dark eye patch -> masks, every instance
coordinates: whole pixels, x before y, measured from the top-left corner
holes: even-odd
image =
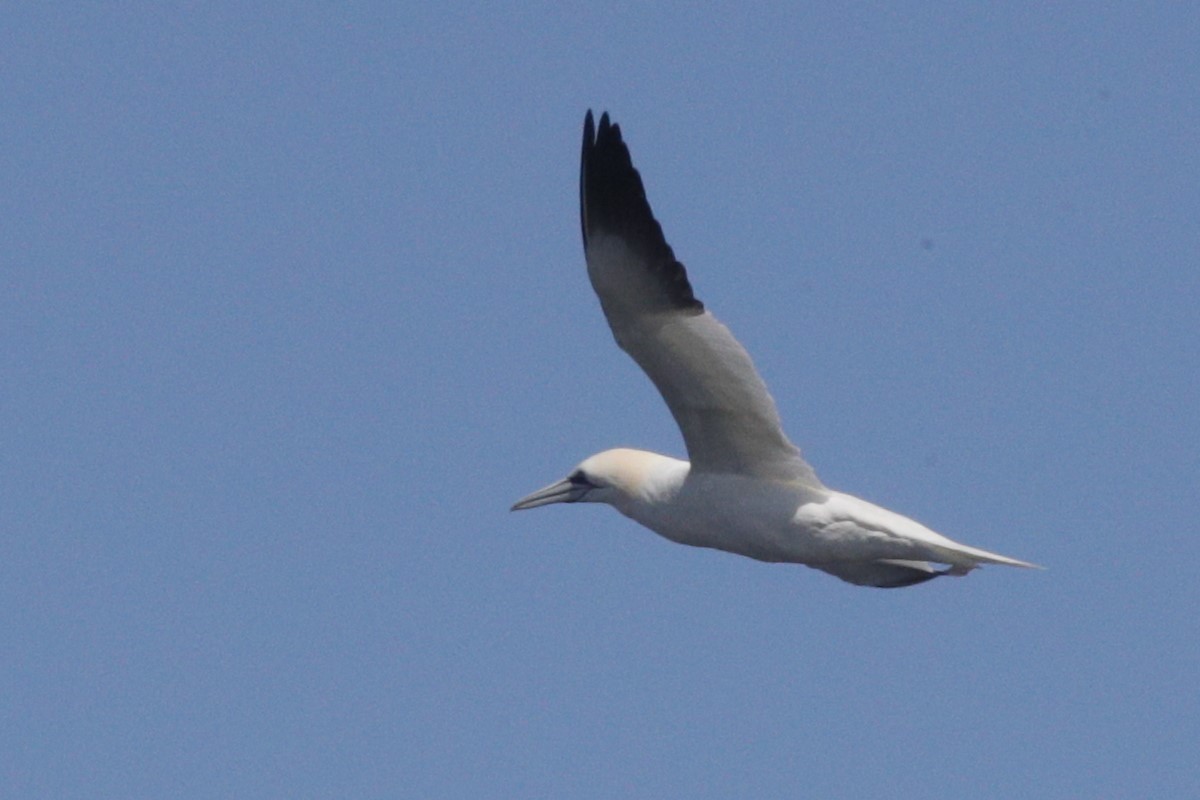
[[[582,486],[593,487],[594,485],[584,474],[581,470],[577,470],[568,477],[569,482],[576,486]]]

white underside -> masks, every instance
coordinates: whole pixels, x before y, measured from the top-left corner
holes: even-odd
[[[735,475],[690,474],[672,493],[661,492],[649,502],[633,498],[614,504],[622,513],[672,541],[693,546],[713,548],[769,562],[788,562],[815,566],[875,562],[883,560],[930,561],[950,565],[955,573],[962,573],[984,562],[1026,567],[1030,564],[955,542],[910,519],[850,495],[828,490],[816,490],[794,483],[767,481]]]

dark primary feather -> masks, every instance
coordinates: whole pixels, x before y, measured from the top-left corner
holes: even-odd
[[[585,250],[591,232],[602,232],[622,238],[652,270],[655,285],[661,292],[660,299],[664,309],[701,313],[704,309],[703,303],[695,298],[684,267],[676,258],[652,212],[638,171],[633,167],[629,151],[622,138],[619,125],[611,124],[607,112],[601,115],[598,131],[594,126],[592,113],[589,109],[585,121],[581,160],[581,224]]]

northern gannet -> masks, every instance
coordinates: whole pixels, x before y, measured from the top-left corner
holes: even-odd
[[[785,435],[773,400],[743,347],[694,295],[684,267],[676,258],[656,221],[620,130],[604,113],[596,127],[590,109],[584,121],[580,183],[582,231],[588,275],[618,345],[638,363],[660,392],[682,432],[690,462],[634,449],[613,449],[588,457],[565,478],[519,500],[511,510],[574,502],[608,503],[626,516],[673,542],[722,550],[764,561],[805,564],[857,585],[891,588],[913,585],[943,575],[964,575],[983,563],[1032,568],[1036,565],[957,543],[908,518],[848,494],[828,489]]]

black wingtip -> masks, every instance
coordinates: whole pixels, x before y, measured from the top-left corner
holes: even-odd
[[[592,109],[588,109],[585,117],[581,152],[580,185],[580,215],[581,229],[585,252],[587,247],[586,188],[587,167],[591,150],[595,145],[595,129]],[[603,118],[607,119],[606,113]]]
[[[676,258],[651,210],[640,175],[635,168],[618,124],[611,123],[608,112],[601,113],[598,126],[594,124],[593,112],[589,109],[585,117],[581,158],[580,191],[581,227],[585,251],[587,247],[589,230],[604,229],[621,236],[653,265],[663,292],[663,299],[669,307],[694,313],[701,313],[705,306],[695,297],[684,267]]]
[[[583,138],[583,145],[585,153],[594,142],[595,138],[595,127],[592,109],[588,109],[585,116]]]

